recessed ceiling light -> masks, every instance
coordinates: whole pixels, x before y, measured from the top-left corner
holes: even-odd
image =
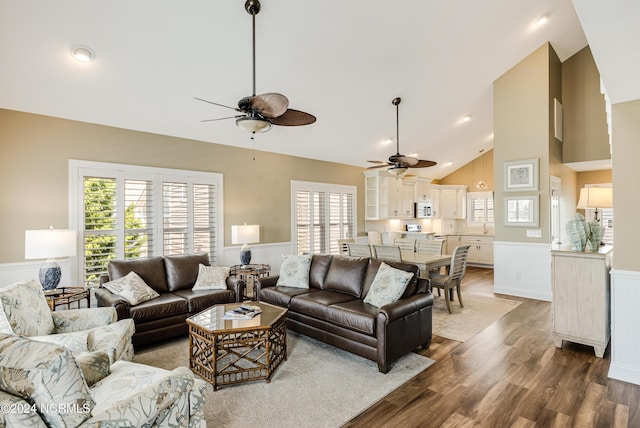
[[[72,57],[78,61],[83,62],[91,62],[95,57],[94,51],[90,48],[86,46],[77,45],[72,47],[70,51]]]
[[[539,17],[534,23],[534,27],[538,27],[543,25],[547,23],[550,15],[548,12]]]
[[[414,153],[409,154],[408,156],[411,157],[416,158],[420,155],[419,154],[414,152]]]
[[[391,138],[387,138],[382,141],[383,146],[384,145],[389,145],[393,143],[393,140]]]
[[[447,162],[442,165],[445,167],[447,167],[453,165],[453,162]]]
[[[469,115],[465,115],[460,118],[460,122],[462,123],[466,123],[470,121],[471,120],[471,116]]]

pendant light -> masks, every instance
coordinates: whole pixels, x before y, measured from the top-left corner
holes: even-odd
[[[479,190],[484,190],[488,187],[487,186],[484,180],[484,176],[483,159],[483,155],[484,149],[482,149],[478,152],[480,153],[481,167],[481,180],[477,183],[476,188]]]

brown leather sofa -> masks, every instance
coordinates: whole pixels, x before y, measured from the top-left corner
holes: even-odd
[[[391,363],[400,357],[418,347],[429,348],[432,336],[432,315],[433,297],[429,289],[429,280],[418,277],[418,267],[410,264],[387,262],[390,266],[415,273],[401,299],[396,302],[378,308],[363,301],[373,281],[381,262],[375,259],[324,255],[313,255],[310,268],[308,289],[276,286],[278,277],[260,278],[257,283],[258,296],[261,301],[288,308],[287,327],[293,330],[376,362],[380,372],[387,373],[391,367]]]
[[[215,304],[236,302],[241,300],[244,290],[244,281],[229,277],[227,281],[227,289],[194,291],[192,288],[196,281],[200,264],[209,265],[209,257],[205,252],[199,254],[117,260],[110,261],[108,265],[108,275],[103,275],[100,279],[100,284],[123,277],[133,271],[161,296],[132,307],[126,300],[104,288],[99,288],[94,291],[99,306],[111,306],[116,308],[118,319],[132,318],[135,322],[136,330],[132,340],[135,347],[152,343],[173,337],[186,335],[188,331],[187,318]]]

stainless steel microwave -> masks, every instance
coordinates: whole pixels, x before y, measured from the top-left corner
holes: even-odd
[[[416,218],[432,218],[432,205],[431,201],[423,201],[415,203],[414,216]]]

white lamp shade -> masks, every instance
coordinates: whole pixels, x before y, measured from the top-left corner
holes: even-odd
[[[580,189],[580,195],[577,207],[579,209],[613,208],[612,199],[612,187],[588,187]]]
[[[260,240],[260,225],[248,225],[232,225],[231,227],[232,237],[231,235],[232,244],[241,244],[258,243]]]
[[[44,230],[29,230],[25,231],[25,259],[50,259],[64,257],[76,256],[76,230],[66,230],[46,229]]]

